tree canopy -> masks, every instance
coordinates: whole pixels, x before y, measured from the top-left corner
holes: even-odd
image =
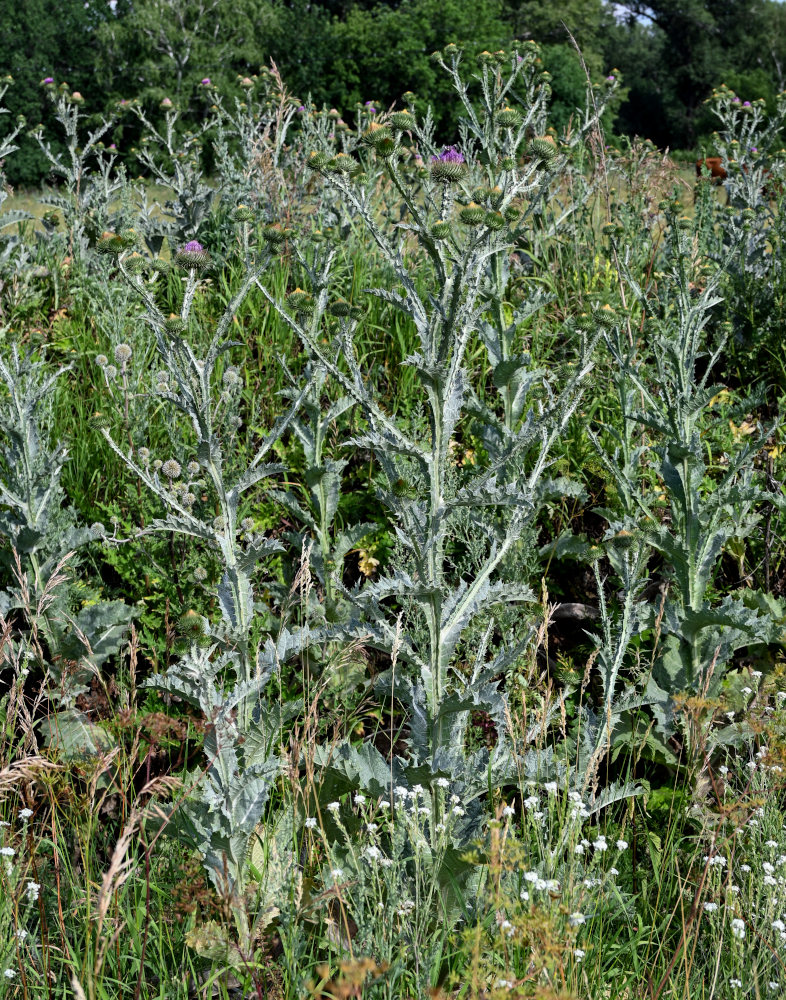
[[[555,125],[563,128],[584,96],[585,67],[596,78],[618,68],[626,88],[614,127],[619,133],[645,135],[661,146],[697,148],[713,128],[703,103],[713,88],[724,81],[747,99],[762,97],[770,102],[786,85],[786,6],[773,0],[630,0],[624,3],[607,0],[407,0],[118,0],[112,5],[103,0],[0,0],[0,74],[15,77],[7,102],[13,115],[23,114],[32,127],[51,113],[39,81],[49,75],[83,92],[88,110],[98,112],[125,98],[139,98],[153,109],[166,96],[184,109],[184,121],[197,122],[203,111],[200,81],[207,76],[221,89],[228,89],[236,79],[274,58],[291,91],[351,113],[355,103],[373,99],[388,107],[412,90],[419,105],[432,104],[440,130],[447,136],[456,125],[444,118],[446,80],[430,60],[430,54],[450,41],[466,44],[470,52],[503,47],[515,39],[533,39],[542,44],[544,64],[553,75]],[[31,140],[9,166],[14,183],[37,183],[45,168]]]

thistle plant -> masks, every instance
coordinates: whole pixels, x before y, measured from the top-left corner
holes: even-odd
[[[778,338],[786,291],[783,280],[782,255],[784,228],[782,205],[786,158],[783,142],[783,128],[786,117],[786,96],[780,95],[772,112],[768,113],[761,101],[743,102],[725,86],[714,93],[709,102],[722,127],[714,138],[727,170],[728,204],[722,209],[710,195],[707,184],[700,200],[704,222],[702,235],[714,258],[728,258],[723,286],[725,319],[731,323],[733,336],[729,344],[731,357],[747,371],[753,370],[745,355],[779,359]]]
[[[636,468],[646,452],[623,435],[613,463],[619,493],[624,502],[625,518],[614,526],[618,533],[640,530],[648,543],[664,557],[668,577],[673,586],[659,612],[663,634],[654,677],[666,690],[716,691],[725,665],[735,650],[748,643],[765,640],[770,631],[767,619],[747,607],[739,597],[728,596],[718,605],[710,599],[710,586],[722,549],[732,538],[744,538],[760,519],[755,508],[765,497],[754,481],[755,444],[748,440],[714,469],[708,465],[700,435],[712,400],[720,388],[710,381],[723,344],[708,352],[705,332],[713,308],[716,304],[724,266],[707,276],[692,237],[690,220],[672,216],[666,270],[660,279],[657,298],[643,288],[626,272],[625,277],[647,317],[645,329],[657,378],[652,385],[630,350],[622,354],[619,337],[606,338],[621,372],[620,395],[626,427],[634,420],[654,439],[647,449],[657,455],[660,487],[669,517],[659,518],[654,497],[636,487],[646,481]]]
[[[5,393],[0,399],[0,426],[3,432],[3,445],[0,449],[0,497],[4,508],[0,514],[0,533],[7,545],[0,553],[9,589],[0,594],[0,610],[6,617],[11,609],[36,614],[35,628],[41,630],[47,646],[41,666],[49,673],[51,697],[64,709],[72,708],[76,696],[85,689],[85,684],[111,654],[116,653],[131,612],[123,602],[94,599],[77,612],[70,611],[70,588],[61,586],[68,577],[61,575],[65,565],[76,550],[101,537],[101,532],[80,523],[73,508],[63,507],[64,495],[60,481],[68,450],[62,442],[50,448],[46,440],[47,410],[55,383],[67,374],[69,366],[46,375],[44,361],[21,356],[15,345],[7,358],[0,358],[0,375]],[[60,575],[60,587],[53,590],[52,580]]]
[[[242,95],[233,98],[231,107],[227,107],[221,95],[206,83],[214,124],[212,144],[217,170],[222,178],[221,195],[222,201],[233,208],[238,204],[252,205],[273,219],[279,219],[295,211],[302,191],[302,178],[307,174],[301,165],[299,185],[291,175],[292,157],[287,152],[287,138],[297,117],[300,102],[289,93],[275,65],[271,63],[271,68],[262,67],[258,76],[237,78]]]
[[[414,774],[447,776],[464,802],[481,796],[488,774],[493,785],[508,781],[506,702],[497,680],[527,645],[529,638],[489,651],[495,623],[494,607],[533,600],[528,588],[501,575],[505,560],[548,498],[571,487],[547,478],[550,450],[576,407],[590,366],[590,342],[583,342],[575,367],[559,390],[541,373],[534,377],[501,346],[497,364],[507,364],[507,419],[489,407],[487,419],[500,441],[487,460],[457,478],[451,460],[451,441],[467,430],[479,410],[465,356],[473,334],[488,307],[488,269],[511,253],[512,226],[546,190],[563,161],[553,139],[528,140],[528,132],[543,125],[546,93],[533,89],[534,53],[501,55],[482,62],[480,77],[487,117],[478,120],[468,98],[463,148],[433,149],[423,197],[416,201],[400,167],[408,154],[401,137],[405,129],[427,150],[430,140],[411,112],[396,113],[363,135],[406,208],[406,222],[383,230],[363,189],[354,186],[352,153],[331,160],[312,153],[309,162],[352,206],[394,274],[400,290],[376,289],[372,292],[402,312],[414,326],[420,349],[402,362],[414,370],[421,388],[425,418],[423,428],[405,429],[382,409],[356,358],[351,317],[342,317],[337,337],[340,365],[307,327],[259,285],[313,357],[360,407],[369,428],[353,442],[371,451],[387,480],[380,493],[394,523],[400,548],[396,570],[351,595],[357,607],[357,622],[344,631],[397,654],[402,664],[387,677],[388,690],[406,706],[410,717],[409,764]],[[489,710],[497,727],[498,745],[466,758],[463,750],[471,707]],[[468,519],[480,550],[472,573],[462,579],[452,578],[449,551],[457,530]],[[461,671],[455,656],[468,625],[482,623],[483,641]],[[404,241],[417,240],[420,265],[428,268],[428,293],[420,292]],[[363,774],[379,773],[372,747],[363,747]],[[459,80],[460,52],[449,50],[450,72]],[[506,108],[515,93],[523,102],[523,112]],[[439,822],[444,808],[435,800],[432,822]],[[537,402],[526,394],[536,384],[541,398]],[[511,341],[515,324],[502,333]]]
[[[743,101],[729,88],[723,86],[716,90],[708,101],[722,128],[712,135],[717,149],[727,171],[726,182],[729,194],[729,203],[736,209],[753,209],[772,219],[774,215],[767,194],[769,185],[775,184],[781,179],[782,167],[779,157],[783,146],[781,135],[786,117],[786,95],[780,93],[773,114],[768,114],[763,100]]]
[[[354,404],[352,397],[345,394],[324,403],[330,385],[324,369],[318,362],[310,362],[305,373],[306,391],[297,414],[292,418],[291,428],[303,452],[303,467],[289,472],[289,481],[303,481],[300,493],[290,490],[277,492],[272,495],[300,524],[301,530],[290,534],[293,552],[301,552],[310,545],[309,567],[322,587],[321,606],[312,610],[331,622],[347,614],[342,580],[346,555],[377,526],[372,523],[359,523],[338,529],[337,516],[346,459],[332,457],[328,438],[335,425]],[[298,288],[287,296],[286,305],[292,316],[309,330],[310,340],[319,341],[338,322],[357,322],[358,309],[339,296],[331,302],[330,295],[338,248],[334,245],[317,244],[309,256],[295,246],[296,260],[312,293]],[[299,382],[287,368],[290,386],[285,392],[293,401],[301,392]]]
[[[69,89],[65,82],[56,88],[54,81],[48,78],[42,84],[54,107],[55,118],[62,130],[65,146],[64,152],[55,149],[44,136],[41,125],[32,131],[49,165],[52,175],[62,181],[62,191],[43,196],[42,201],[63,214],[69,253],[83,255],[91,242],[112,223],[111,203],[123,185],[123,174],[114,171],[117,156],[114,151],[105,147],[103,140],[116,122],[113,116],[106,117],[93,129],[84,131],[88,116],[80,110],[85,101],[80,93]]]
[[[205,182],[201,159],[203,138],[212,126],[212,121],[206,121],[199,131],[181,133],[177,126],[181,112],[166,98],[161,106],[164,111],[163,127],[155,127],[139,103],[131,103],[130,108],[145,129],[136,152],[137,158],[153,179],[173,192],[173,197],[164,202],[163,218],[157,218],[146,212],[145,237],[151,252],[157,253],[160,249],[162,237],[166,236],[172,245],[179,245],[195,238],[210,212],[215,196],[215,190]]]
[[[260,251],[251,244],[249,223],[240,219],[243,278],[216,325],[207,349],[200,358],[190,343],[194,306],[205,270],[212,264],[209,252],[195,240],[177,250],[174,264],[187,274],[180,315],[165,318],[158,307],[154,290],[162,270],[147,266],[136,250],[117,248],[117,266],[143,302],[162,366],[157,396],[175,414],[183,415],[190,430],[190,457],[153,459],[147,447],[128,451],[116,441],[104,416],[94,420],[110,446],[164,508],[165,516],[150,523],[143,533],[172,532],[203,543],[216,553],[223,571],[217,594],[221,622],[209,622],[193,610],[185,610],[179,622],[183,654],[165,675],[155,675],[148,683],[184,698],[202,711],[211,728],[205,743],[208,765],[189,801],[167,814],[167,825],[199,849],[214,885],[230,901],[240,954],[250,955],[270,917],[263,906],[253,918],[254,887],[248,862],[259,836],[257,828],[282,764],[278,745],[283,724],[297,709],[297,701],[273,710],[266,705],[261,692],[284,662],[302,652],[311,640],[307,633],[291,633],[282,627],[276,638],[259,639],[253,578],[261,560],[282,550],[281,543],[256,532],[248,505],[256,487],[285,470],[267,458],[292,421],[321,372],[313,371],[247,463],[238,469],[238,456],[230,452],[235,419],[225,420],[228,399],[238,386],[237,370],[224,359],[235,344],[225,339],[234,315],[273,257],[269,245]]]
[[[20,117],[0,141],[0,211],[8,196],[4,174],[1,167],[6,158],[19,148],[14,142],[26,123]],[[3,105],[5,94],[13,81],[11,77],[7,76],[0,83],[0,116],[10,114],[9,110]],[[22,220],[28,218],[27,214],[9,213],[3,213],[3,227]]]

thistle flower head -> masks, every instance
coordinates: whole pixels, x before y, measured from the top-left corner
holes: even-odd
[[[440,154],[431,157],[431,172],[434,179],[448,182],[460,180],[465,173],[467,168],[464,156],[456,147],[451,145],[445,148]]]
[[[175,256],[175,263],[187,270],[200,270],[209,266],[210,262],[210,256],[199,241],[195,240],[191,240],[178,250]]]

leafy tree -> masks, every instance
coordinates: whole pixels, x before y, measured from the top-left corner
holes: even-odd
[[[542,44],[561,44],[568,40],[567,31],[574,36],[588,62],[595,62],[599,52],[599,40],[604,26],[610,15],[604,0],[563,0],[558,4],[550,0],[504,0],[504,16],[514,36],[520,38],[531,38]]]
[[[72,89],[83,92],[88,110],[98,110],[104,99],[90,87],[94,77],[96,32],[107,13],[107,4],[94,0],[0,0],[0,76],[11,75],[15,82],[5,97],[10,113],[0,124],[0,128],[8,127],[17,115],[23,115],[30,126],[49,121],[51,107],[40,85],[42,79],[51,76],[59,82],[66,79]],[[8,179],[14,184],[36,184],[47,174],[47,166],[34,140],[22,137],[18,151],[7,165]]]
[[[732,72],[755,68],[766,34],[769,2],[763,0],[629,0],[617,6],[626,8],[629,15],[606,33],[606,54],[614,59],[626,75],[630,89],[629,106],[622,111],[624,125],[646,135],[662,145],[694,146],[699,136],[713,126],[702,104],[713,88]]]
[[[159,100],[165,96],[182,103],[189,101],[202,78],[209,77],[216,83],[226,82],[266,61],[278,21],[278,5],[254,0],[138,0],[104,23],[99,32],[101,48],[99,71],[103,85],[115,95]]]
[[[370,8],[357,4],[350,8],[344,20],[326,17],[323,7],[313,14],[308,11],[309,4],[301,3],[288,8],[293,30],[285,30],[272,53],[285,77],[295,89],[347,112],[357,103],[373,98],[386,107],[399,99],[405,91],[414,91],[422,105],[430,101],[440,124],[447,125],[441,108],[453,105],[446,100],[451,86],[444,73],[438,70],[431,60],[431,54],[450,42],[465,43],[470,52],[500,48],[511,40],[510,30],[503,20],[501,0],[403,0],[395,8],[381,2]],[[304,58],[303,36],[307,39],[309,59]],[[297,46],[293,51],[291,40],[299,39]]]

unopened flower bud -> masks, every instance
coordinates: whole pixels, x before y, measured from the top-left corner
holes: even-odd
[[[393,112],[391,116],[391,124],[394,129],[398,131],[409,131],[416,127],[416,118],[410,111],[406,110]]]
[[[312,296],[298,287],[287,296],[287,302],[296,314],[305,314],[311,311],[313,304]]]
[[[549,163],[557,157],[558,153],[554,139],[549,136],[540,136],[532,139],[528,146],[528,151],[531,156],[544,162]]]
[[[483,221],[488,228],[494,230],[500,230],[504,228],[506,223],[503,216],[500,212],[490,211],[485,214]]]
[[[501,111],[497,113],[496,119],[498,124],[504,128],[515,128],[521,121],[521,116],[518,111],[509,107],[505,107]]]
[[[164,328],[166,332],[174,336],[182,334],[185,330],[185,323],[182,318],[172,313],[168,319],[164,321]]]
[[[307,165],[310,169],[317,170],[324,169],[329,161],[329,158],[327,154],[321,151],[314,150],[309,155],[307,161]]]
[[[248,223],[254,221],[254,212],[247,206],[243,205],[239,205],[233,210],[232,217],[235,222],[244,223]]]
[[[467,225],[473,226],[480,225],[484,220],[485,212],[482,207],[471,201],[470,204],[463,208],[458,215],[461,221]]]
[[[338,298],[329,305],[329,312],[336,317],[347,317],[350,313],[351,307],[349,302],[342,298]]]

